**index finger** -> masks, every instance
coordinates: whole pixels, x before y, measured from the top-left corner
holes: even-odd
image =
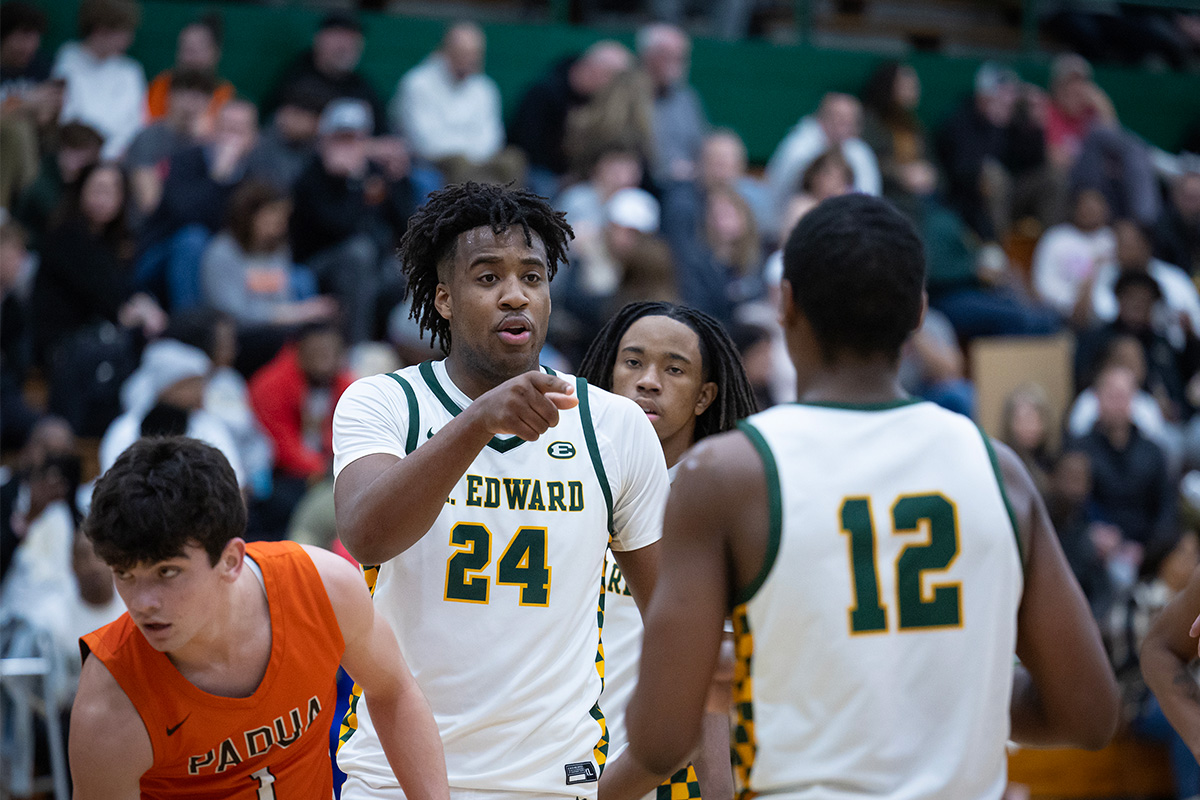
[[[540,372],[535,374],[531,378],[531,383],[533,387],[543,394],[550,393],[566,394],[568,395],[574,393],[574,386],[569,382],[558,376]]]

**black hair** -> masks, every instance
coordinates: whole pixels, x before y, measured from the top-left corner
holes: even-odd
[[[224,27],[224,19],[220,13],[214,11],[203,14],[189,23],[186,27],[198,26],[207,29],[211,37],[216,48],[219,50],[223,47]]]
[[[42,10],[28,3],[17,0],[13,2],[8,2],[4,4],[0,13],[0,42],[4,41],[10,34],[22,31],[27,31],[45,34],[48,24],[47,17]]]
[[[220,451],[206,444],[186,437],[144,438],[131,445],[97,481],[90,511],[84,523],[85,533],[93,540],[98,556],[114,569],[127,569],[139,564],[151,564],[181,556],[188,544],[204,548],[213,567],[230,540],[245,533],[246,511],[233,469]]]
[[[907,336],[918,327],[922,310],[925,275],[925,249],[911,222],[886,200],[861,194],[852,194],[828,199],[806,214],[791,232],[784,247],[784,278],[790,283],[796,307],[808,319],[825,361],[830,362],[845,351],[860,356],[883,354],[895,361]]]
[[[162,338],[173,339],[201,350],[211,357],[216,352],[217,334],[218,327],[224,323],[236,325],[236,319],[226,312],[210,308],[197,307],[172,314],[168,325],[162,334]]]
[[[1119,274],[1113,288],[1113,295],[1118,298],[1129,288],[1138,287],[1145,288],[1157,299],[1162,299],[1163,295],[1162,288],[1156,279],[1148,273],[1140,270],[1123,270]]]
[[[559,263],[566,263],[568,242],[574,235],[562,212],[554,210],[545,199],[528,191],[499,185],[467,182],[435,191],[409,221],[407,230],[400,242],[398,254],[407,282],[406,293],[412,297],[411,317],[417,322],[420,336],[431,331],[431,345],[438,345],[448,354],[451,347],[449,323],[438,312],[434,304],[439,277],[439,266],[453,257],[458,235],[479,227],[489,227],[497,236],[512,227],[521,226],[527,246],[532,244],[535,232],[545,245],[547,258],[547,278],[553,279]]]
[[[663,316],[686,325],[698,335],[704,380],[717,383],[717,395],[713,402],[696,420],[694,441],[732,429],[737,421],[758,411],[755,395],[735,345],[721,323],[706,313],[692,308],[661,301],[642,301],[628,304],[618,311],[601,329],[589,347],[580,365],[579,375],[595,386],[610,391],[613,385],[612,378],[621,339],[636,320],[648,316]]]

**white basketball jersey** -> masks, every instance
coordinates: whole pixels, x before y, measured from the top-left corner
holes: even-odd
[[[785,405],[757,414],[740,425],[762,457],[768,489],[771,529],[763,570],[738,599],[734,614],[737,660],[735,675],[735,772],[742,791],[799,799],[994,800],[1004,792],[1017,612],[1024,581],[1017,533],[990,444],[970,420],[926,402],[902,401],[874,406]]]
[[[442,512],[427,534],[404,553],[379,566],[365,568],[378,612],[392,624],[411,670],[430,703],[442,737],[452,788],[594,797],[598,777],[607,757],[607,727],[598,701],[604,667],[599,638],[597,592],[606,546],[622,549],[637,549],[658,539],[667,486],[665,464],[653,429],[643,412],[631,402],[564,375],[576,385],[579,408],[561,412],[559,424],[536,441],[496,437],[482,451],[448,497]],[[335,416],[335,448],[342,447],[338,469],[361,454],[362,426],[387,429],[378,435],[403,444],[401,456],[428,440],[471,401],[450,382],[442,362],[428,362],[393,374],[365,379],[349,389]],[[369,704],[356,692],[342,731],[339,766],[374,786],[396,785],[370,718]],[[380,418],[370,419],[379,403],[384,404]],[[376,452],[396,452],[383,445]]]

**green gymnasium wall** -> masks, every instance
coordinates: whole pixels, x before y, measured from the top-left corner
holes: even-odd
[[[691,75],[714,124],[733,127],[745,138],[752,161],[763,163],[790,126],[814,108],[823,92],[835,90],[857,93],[881,56],[859,52],[748,42],[696,41]],[[306,47],[323,12],[304,8],[147,0],[132,54],[145,64],[149,78],[171,63],[178,30],[205,9],[219,10],[226,19],[226,46],[221,71],[243,94],[258,101],[269,89],[288,61]],[[1153,143],[1168,150],[1176,150],[1188,125],[1200,118],[1200,76],[1116,68],[1097,68],[1097,81],[1109,92],[1124,123]],[[553,24],[488,24],[487,72],[499,83],[507,112],[511,112],[523,88],[560,57],[575,52],[607,34],[598,30]],[[362,68],[386,100],[391,97],[400,76],[436,46],[445,22],[364,13],[367,42]],[[921,114],[927,124],[935,127],[970,89],[979,60],[916,53],[907,60],[918,70],[924,89]],[[52,19],[47,43],[52,47],[74,35],[77,0],[35,0]],[[1025,59],[1012,63],[1026,79],[1045,86],[1049,67],[1044,61]],[[632,32],[615,37],[632,45]]]

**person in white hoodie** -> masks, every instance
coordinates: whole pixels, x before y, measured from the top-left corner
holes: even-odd
[[[242,487],[247,487],[249,478],[242,465],[236,445],[226,425],[218,418],[203,408],[206,387],[213,363],[204,351],[173,339],[160,339],[146,346],[139,366],[122,387],[122,404],[127,411],[111,423],[100,442],[99,457],[101,472],[106,471],[128,447],[140,438],[149,435],[185,435],[216,447],[228,459]]]
[[[132,0],[83,0],[79,7],[78,21],[81,40],[65,43],[58,52],[52,70],[52,76],[66,81],[63,108],[59,119],[63,122],[77,121],[91,126],[104,136],[102,155],[105,160],[119,159],[146,121],[146,79],[142,65],[126,55],[140,21],[140,7]]]

